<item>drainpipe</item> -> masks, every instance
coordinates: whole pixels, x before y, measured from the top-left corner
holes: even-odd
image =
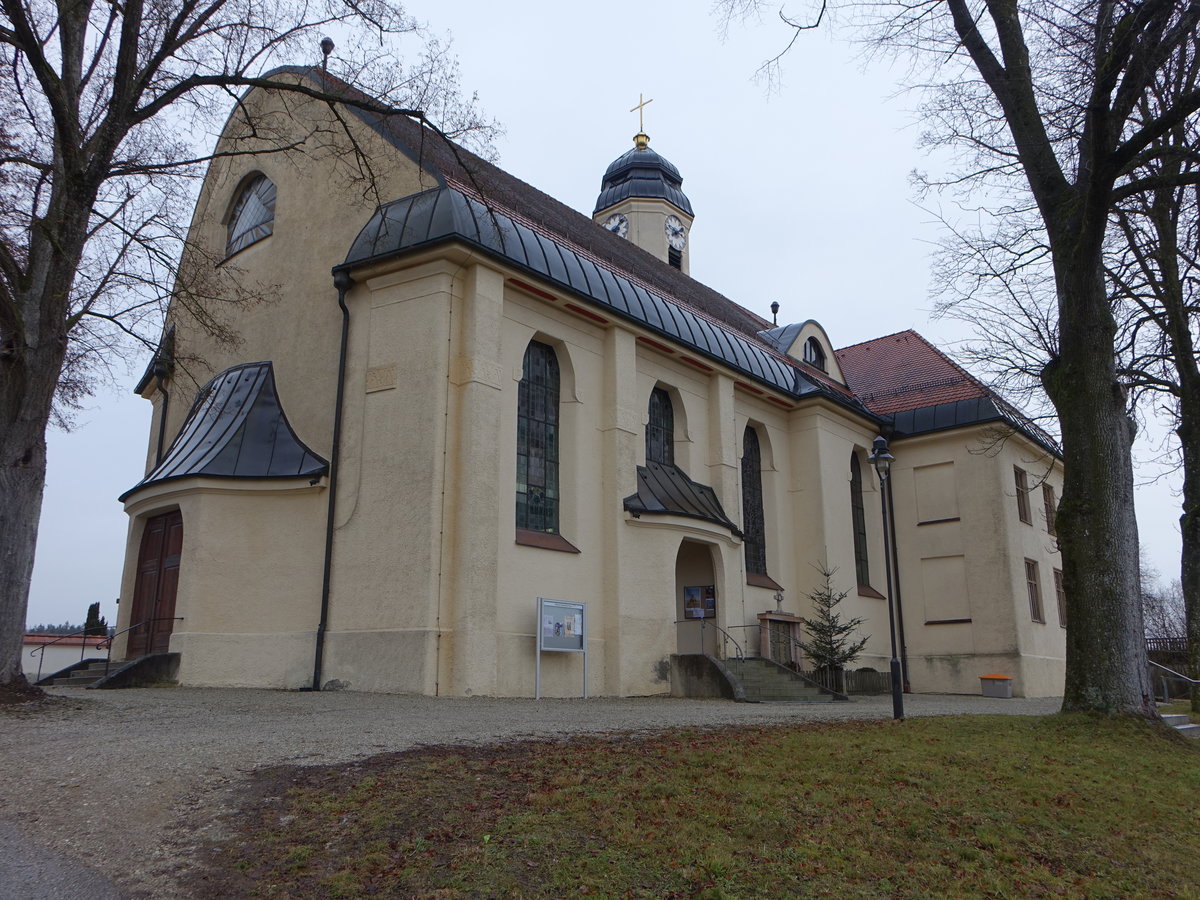
[[[164,442],[169,404],[169,394],[165,386],[168,375],[168,368],[165,362],[161,360],[156,360],[153,369],[157,383],[157,388],[162,397],[160,412],[155,461],[156,466],[161,463],[164,451]]]
[[[329,470],[327,512],[322,589],[319,621],[317,629],[313,675],[311,691],[320,691],[322,672],[325,635],[328,621],[337,487],[337,476],[339,463],[348,337],[350,314],[345,302],[345,295],[354,283],[347,271],[337,271],[334,275],[334,285],[338,292],[337,300],[342,313],[342,328],[341,332],[331,457]]]

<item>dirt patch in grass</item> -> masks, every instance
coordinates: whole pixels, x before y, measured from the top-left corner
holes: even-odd
[[[39,687],[30,684],[24,676],[20,676],[6,684],[0,684],[0,707],[9,707],[40,702],[46,700],[48,695]]]
[[[349,767],[275,767],[256,773],[223,841],[209,846],[184,891],[194,897],[559,897],[576,894],[627,897],[1194,897],[1194,861],[1200,850],[1193,803],[1200,788],[1200,750],[1175,735],[1132,722],[1077,716],[1038,718],[982,717],[676,732],[648,738],[623,736],[478,747],[444,747],[378,756]]]

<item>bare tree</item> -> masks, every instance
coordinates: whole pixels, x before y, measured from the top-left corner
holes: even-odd
[[[1057,522],[1069,614],[1064,708],[1156,715],[1147,676],[1141,612],[1131,450],[1134,432],[1127,389],[1116,364],[1118,326],[1110,306],[1104,263],[1110,215],[1119,202],[1147,188],[1138,168],[1156,141],[1200,110],[1200,91],[1182,95],[1146,118],[1144,101],[1179,47],[1192,40],[1200,23],[1200,2],[1190,0],[879,0],[836,4],[884,50],[908,55],[927,98],[921,113],[928,127],[926,141],[955,151],[959,166],[942,184],[1013,213],[1018,228],[1041,236],[1054,286],[1054,302],[1046,323],[1050,356],[1037,374],[1059,420],[1066,469]]]
[[[1183,478],[1181,526],[1182,546],[1179,584],[1186,627],[1188,642],[1188,663],[1194,678],[1200,671],[1200,362],[1197,358],[1197,331],[1200,326],[1200,174],[1200,123],[1195,116],[1180,121],[1155,140],[1143,155],[1135,177],[1141,189],[1126,196],[1113,210],[1114,235],[1121,251],[1113,254],[1107,269],[1125,338],[1121,356],[1127,360],[1127,377],[1147,401],[1173,423]],[[1180,97],[1200,91],[1200,34],[1180,45],[1153,88],[1139,101],[1138,118],[1150,122]],[[1192,691],[1193,710],[1200,711],[1200,691]]]
[[[157,337],[168,293],[217,336],[231,339],[211,304],[255,300],[229,273],[216,274],[190,253],[190,271],[177,272],[193,192],[221,124],[238,101],[239,93],[252,86],[294,92],[330,105],[349,104],[385,116],[437,117],[445,131],[486,147],[493,129],[458,92],[457,71],[444,46],[389,0],[290,2],[279,0],[174,0],[99,4],[86,0],[1,0],[0,39],[5,63],[0,82],[0,416],[0,688],[21,688],[20,650],[45,474],[45,432],[56,411],[68,414],[123,343]],[[271,66],[319,59],[319,42],[328,31],[353,50],[331,57],[335,76],[321,82],[266,79]],[[420,42],[409,63],[400,58],[400,37]],[[270,132],[250,124],[259,153]]]

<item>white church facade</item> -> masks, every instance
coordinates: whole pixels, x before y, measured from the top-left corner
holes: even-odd
[[[144,479],[121,497],[131,520],[117,630],[145,622],[117,642],[116,656],[178,653],[181,684],[512,696],[534,696],[539,643],[554,623],[537,619],[538,597],[581,605],[587,616],[564,625],[586,648],[586,692],[614,696],[667,693],[680,655],[766,655],[808,669],[792,637],[826,568],[869,641],[856,665],[888,670],[890,592],[908,685],[915,691],[978,693],[981,674],[1009,675],[1016,695],[1059,695],[1065,663],[1064,617],[1053,517],[1062,468],[1048,437],[914,331],[838,349],[815,319],[777,326],[689,278],[692,211],[677,170],[642,135],[607,169],[593,214],[582,215],[409,120],[383,122],[343,108],[359,150],[223,155],[211,164],[194,215],[185,270],[211,272],[209,293],[244,292],[212,314],[236,341],[213,341],[182,291],[169,313],[169,331],[138,389],[155,407]],[[278,135],[329,132],[330,112],[318,103],[255,88],[243,106]],[[539,689],[548,696],[581,695],[584,654],[542,653]],[[891,452],[892,542],[872,452],[882,434]],[[218,149],[254,150],[257,139],[235,113]],[[288,68],[277,79],[322,78],[319,72]]]

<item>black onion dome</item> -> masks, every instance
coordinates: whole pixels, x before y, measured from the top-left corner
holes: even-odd
[[[691,217],[693,213],[689,200],[681,189],[682,179],[678,169],[665,158],[644,144],[640,143],[610,164],[603,177],[602,188],[593,214],[630,198],[650,198],[667,200]]]

